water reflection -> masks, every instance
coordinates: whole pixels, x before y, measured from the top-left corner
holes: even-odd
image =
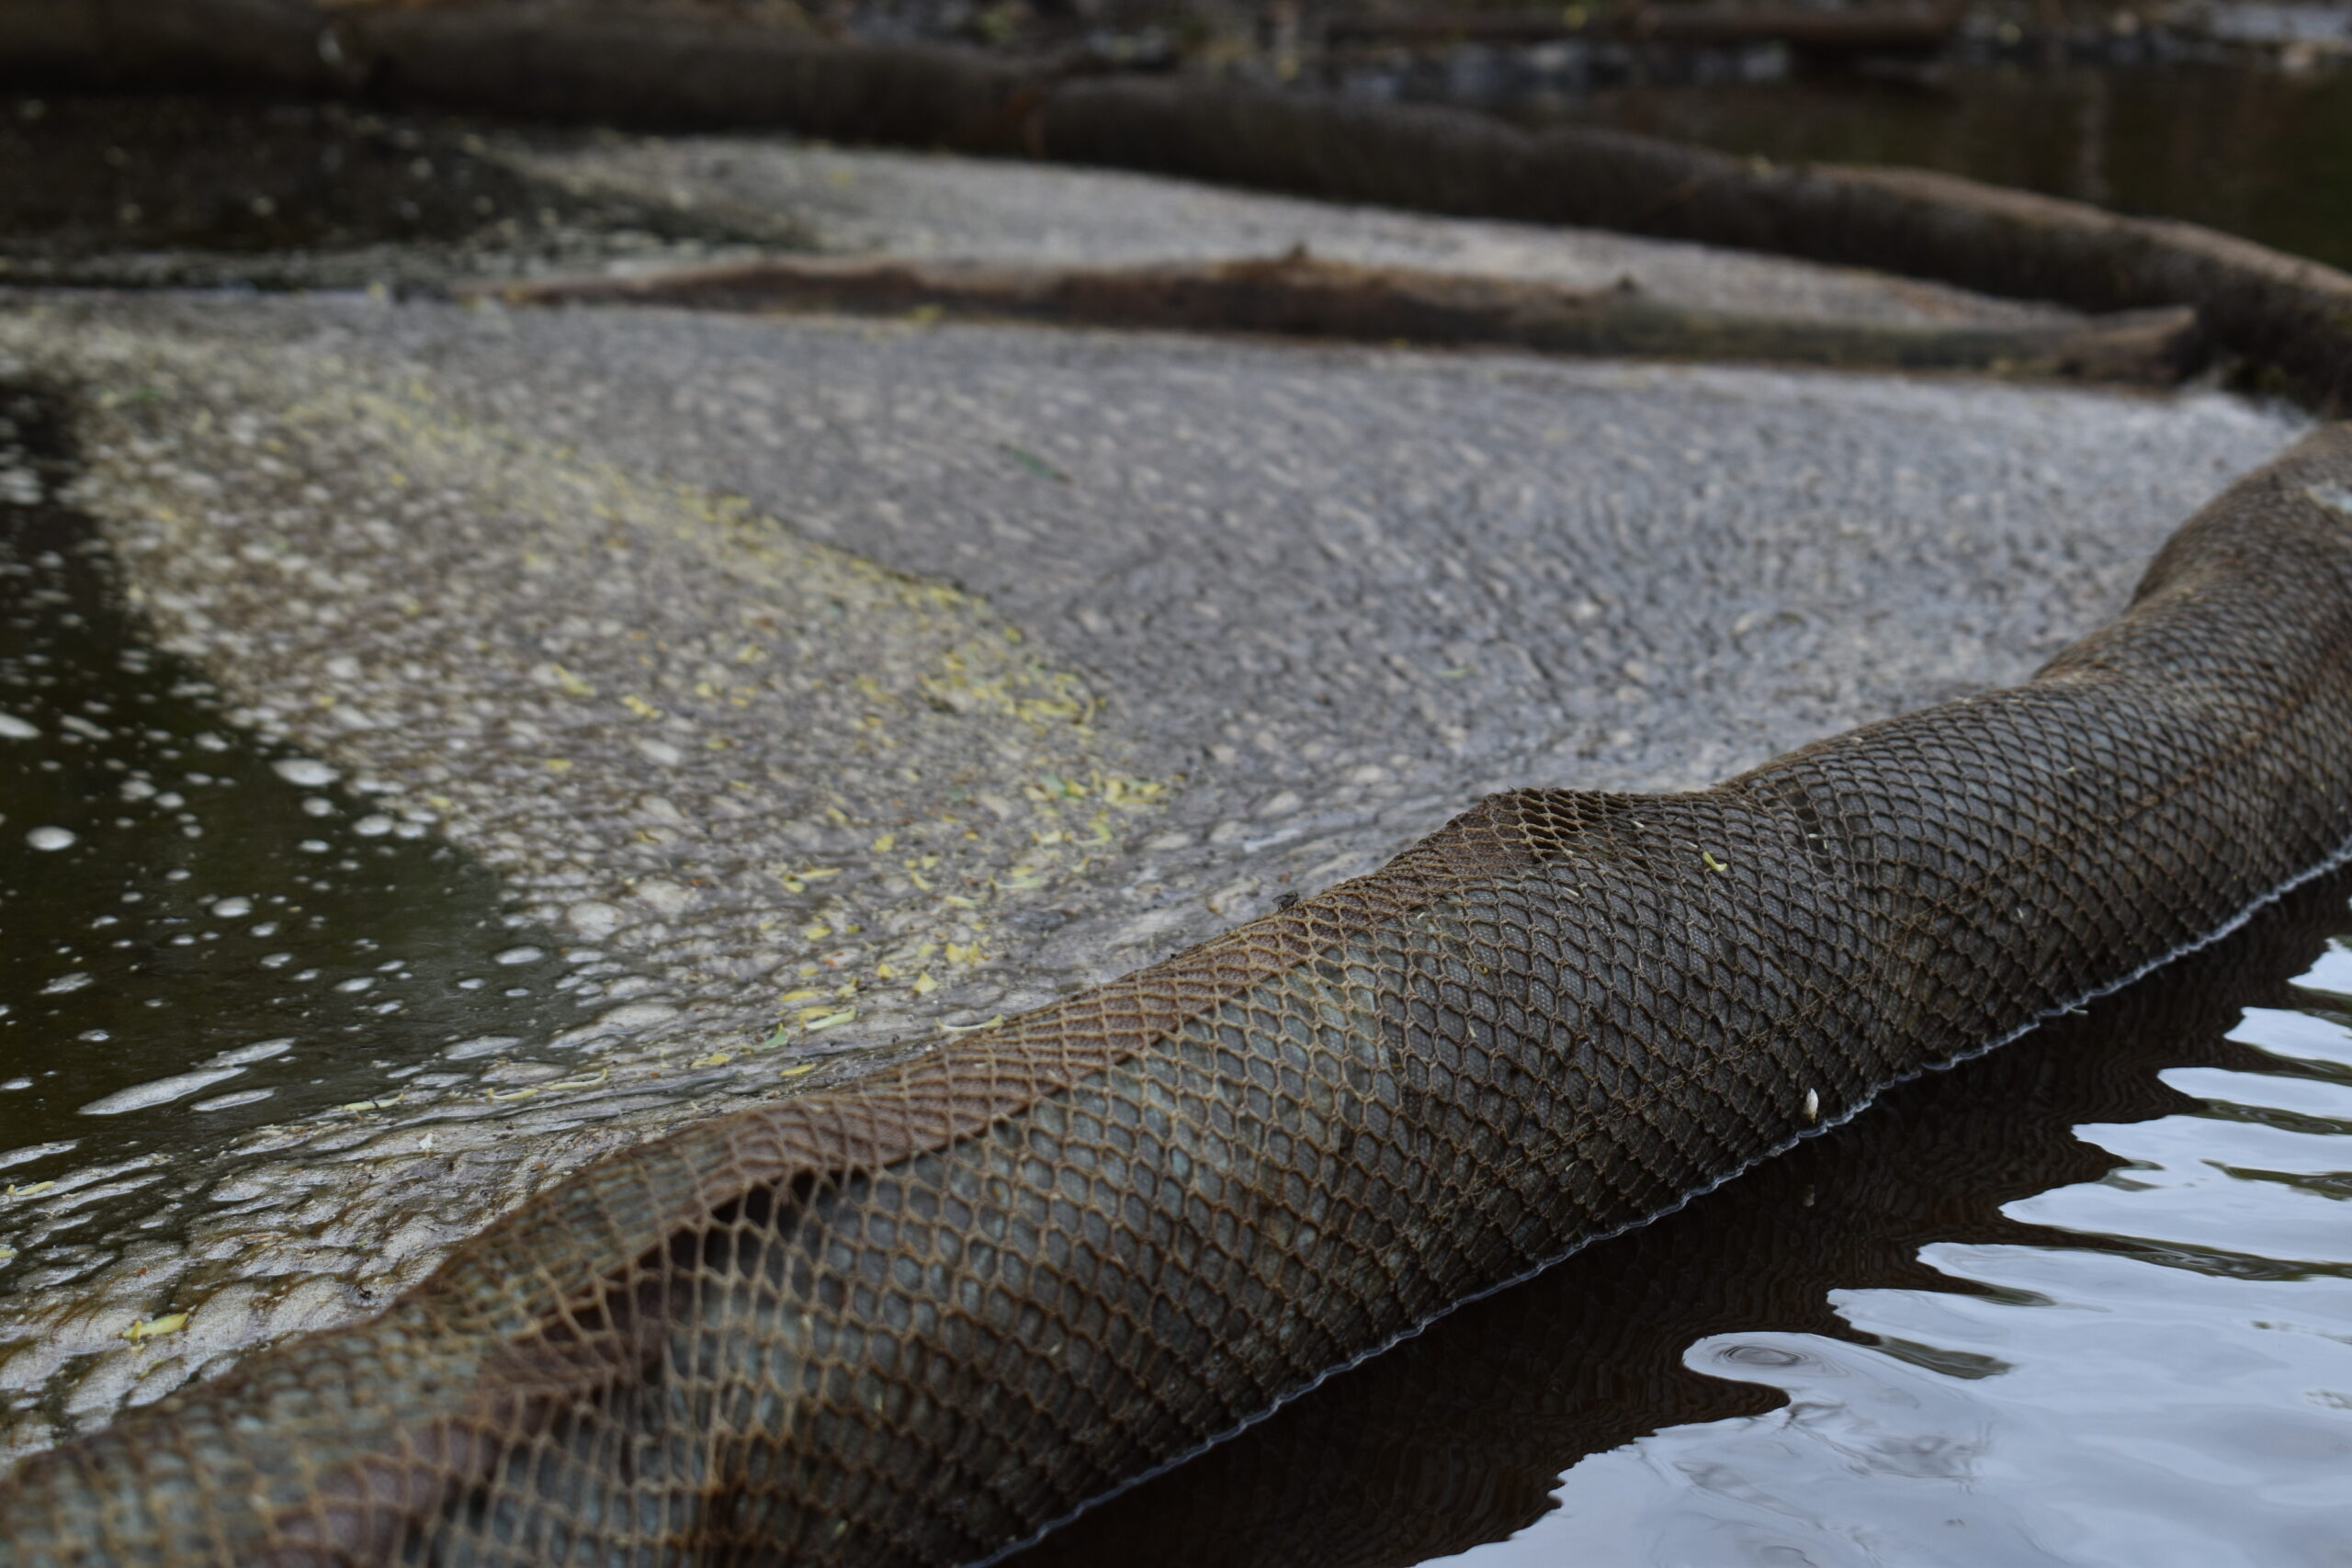
[[[1558,102],[1507,106],[1523,118],[1601,123],[1787,161],[1829,161],[1930,167],[2140,213],[2192,220],[2342,267],[2352,261],[2352,71],[2301,75],[2190,63],[2037,69],[1955,60],[1923,67],[1899,79],[1852,74],[1776,81],[1623,86]]]
[[[292,1121],[334,1106],[447,1088],[496,1053],[577,1023],[603,955],[560,946],[503,908],[494,876],[439,841],[424,811],[397,816],[374,808],[369,781],[345,779],[322,761],[271,751],[223,721],[215,692],[188,663],[153,645],[124,598],[113,560],[87,518],[60,499],[73,474],[60,400],[0,386],[0,1290],[57,1283],[87,1270],[107,1231],[164,1224],[173,1203],[144,1193],[171,1164],[184,1166],[158,1192],[187,1188],[187,1161],[264,1123]]]
[[[1896,1089],[1870,1113],[1665,1220],[1459,1314],[1211,1453],[1100,1508],[1013,1561],[1027,1568],[1123,1562],[1363,1568],[1450,1559],[1478,1568],[1665,1565],[2304,1564],[2352,1562],[2352,952],[2329,939],[2352,929],[2352,877],[2305,890],[2229,942],[1992,1056]]]

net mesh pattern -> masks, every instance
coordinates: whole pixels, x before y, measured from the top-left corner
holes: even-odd
[[[2232,489],[2174,536],[2120,619],[2072,647],[2030,682],[1847,733],[1701,793],[1657,797],[1530,789],[1489,797],[1386,866],[1126,977],[853,1083],[690,1128],[572,1178],[481,1236],[373,1322],[295,1341],[22,1466],[0,1488],[0,1557],[21,1563],[944,1564],[986,1559],[1129,1480],[1200,1448],[1458,1303],[1683,1202],[1919,1070],[1980,1051],[2212,935],[2341,852],[2352,826],[2352,431],[2331,428]]]

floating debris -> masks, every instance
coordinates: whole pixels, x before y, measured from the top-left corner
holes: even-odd
[[[178,1312],[136,1320],[121,1333],[121,1337],[135,1345],[150,1339],[175,1334],[184,1329],[189,1319],[189,1314]]]

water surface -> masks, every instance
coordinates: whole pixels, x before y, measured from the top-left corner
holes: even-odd
[[[1919,1568],[2343,1564],[2352,1556],[2352,878],[2340,874],[2299,893],[2229,941],[1992,1055],[1894,1089],[1868,1113],[1664,1220],[1468,1309],[1309,1395],[1239,1438],[1098,1509],[1015,1561],[1029,1568],[1105,1562],[1368,1568],[1447,1560],[1476,1568]]]
[[[89,1272],[130,1238],[168,1234],[219,1173],[206,1163],[243,1134],[345,1106],[458,1084],[495,1058],[576,1023],[602,954],[564,946],[510,909],[495,876],[438,839],[429,810],[393,815],[372,805],[370,780],[347,778],[321,761],[266,745],[226,720],[218,692],[189,661],[156,646],[95,525],[66,500],[74,473],[64,398],[35,388],[0,386],[0,1295],[63,1285]]]
[[[2198,62],[2041,66],[1957,60],[1863,72],[1727,80],[1636,83],[1582,89],[1514,91],[1503,73],[1472,99],[1520,121],[1602,124],[1781,160],[1923,166],[2093,203],[2128,213],[2189,220],[2341,267],[2352,267],[2352,70],[2299,74]],[[1429,96],[1449,96],[1440,81],[1428,85]]]
[[[2290,74],[2202,64],[2041,68],[1952,62],[1894,79],[1853,75],[1709,86],[1632,87],[1597,94],[1568,110],[1568,116],[1780,159],[1898,164],[1939,169],[2140,214],[2190,220],[2342,267],[2352,267],[2352,69],[2329,74]]]

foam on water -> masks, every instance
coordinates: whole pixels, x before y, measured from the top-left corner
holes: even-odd
[[[292,1049],[296,1043],[291,1037],[263,1041],[220,1052],[207,1059],[205,1066],[211,1067],[239,1067],[281,1056]]]
[[[341,776],[337,770],[320,761],[300,757],[288,757],[277,760],[271,765],[273,771],[288,783],[305,787],[322,787],[335,783]],[[308,810],[310,802],[305,801],[304,807]]]
[[[167,1104],[239,1075],[241,1067],[224,1067],[181,1074],[117,1091],[79,1108],[82,1114],[111,1116]]]
[[[194,1102],[189,1109],[201,1112],[211,1112],[250,1106],[273,1098],[277,1091],[268,1088],[256,1088],[240,1090]]]
[[[319,1121],[380,1102],[430,1115],[437,1102],[487,1104],[481,1074],[529,1071],[529,1054],[591,1014],[567,996],[481,994],[458,983],[522,941],[548,938],[505,908],[495,879],[430,835],[390,832],[329,763],[274,750],[226,722],[213,686],[187,660],[154,646],[86,516],[54,503],[0,500],[0,696],[12,709],[0,731],[0,820],[26,824],[0,872],[0,1147],[11,1190],[0,1196],[0,1446],[119,1342],[102,1330],[55,1332],[60,1310],[114,1300],[131,1314],[189,1310],[227,1281],[195,1286],[178,1238],[243,1181],[246,1204],[295,1205],[308,1189],[261,1178],[258,1153],[323,1134]],[[25,451],[68,477],[56,403],[0,385],[0,452]],[[496,1031],[500,1056],[423,1085],[417,1075],[447,1046]],[[107,1124],[100,1150],[77,1138],[96,1118]],[[168,1185],[121,1171],[171,1168]]]

